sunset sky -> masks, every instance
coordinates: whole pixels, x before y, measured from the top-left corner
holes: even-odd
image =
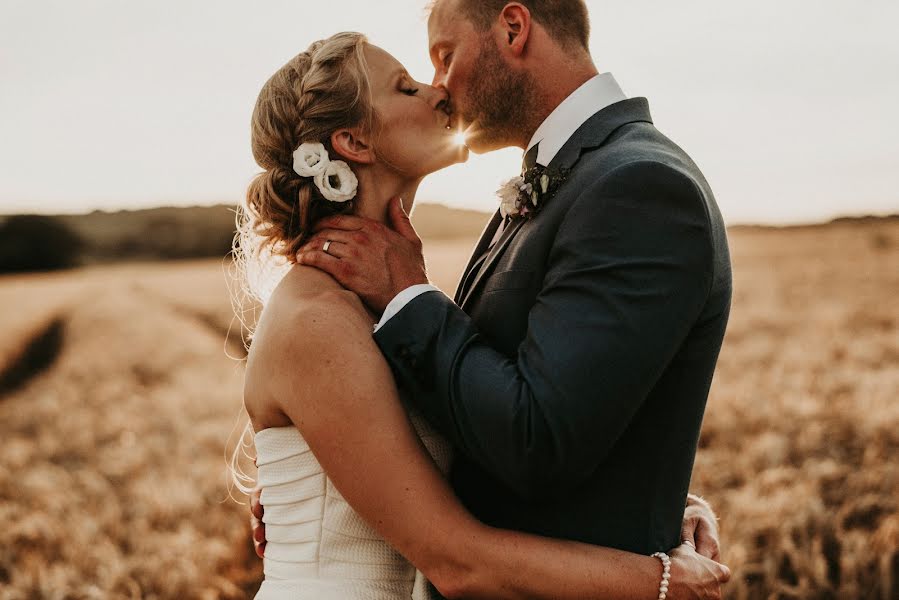
[[[342,30],[360,30],[404,63],[416,79],[431,82],[423,0],[235,1],[0,0],[0,212],[84,212],[96,209],[238,202],[256,168],[249,150],[249,118],[259,88],[276,69],[314,40]],[[713,0],[588,0],[593,22],[592,49],[600,71],[612,71],[628,96],[647,96],[657,126],[690,153],[709,178],[728,223],[816,221],[843,214],[899,212],[899,14],[896,1],[768,0],[740,4]],[[513,149],[473,159],[429,178],[421,188],[419,200],[493,211],[498,182],[517,173],[521,152]]]

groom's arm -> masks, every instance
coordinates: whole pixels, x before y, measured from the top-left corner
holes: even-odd
[[[401,381],[411,390],[410,399],[466,454],[525,496],[543,489],[565,490],[587,479],[612,448],[683,341],[704,306],[712,281],[712,249],[704,201],[691,179],[663,165],[648,163],[624,167],[579,195],[561,226],[549,256],[549,267],[538,299],[528,315],[528,333],[514,356],[505,356],[493,348],[466,313],[440,292],[425,293],[412,300],[377,331],[375,339]]]

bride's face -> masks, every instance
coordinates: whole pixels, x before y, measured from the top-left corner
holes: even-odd
[[[378,162],[387,165],[405,177],[416,179],[455,163],[464,162],[468,156],[468,150],[461,141],[457,131],[449,128],[451,118],[447,112],[447,97],[446,92],[414,80],[397,60],[384,50],[369,44],[365,50],[377,124],[375,131],[374,146]]]

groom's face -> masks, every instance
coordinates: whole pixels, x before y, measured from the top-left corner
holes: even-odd
[[[497,46],[492,30],[480,31],[456,9],[456,0],[443,0],[436,4],[429,20],[430,56],[435,69],[433,86],[447,90],[455,128],[465,130],[469,149],[481,153],[513,145],[517,139],[516,130],[520,125],[519,112],[527,103],[528,77],[526,73],[513,71],[505,62]]]

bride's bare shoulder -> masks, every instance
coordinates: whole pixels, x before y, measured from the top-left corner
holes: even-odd
[[[311,267],[295,265],[288,271],[274,291],[270,300],[269,305],[279,312],[283,311],[290,312],[297,310],[313,310],[329,306],[341,309],[351,308],[356,309],[364,307],[356,294],[344,288],[328,274]]]
[[[298,343],[308,348],[324,342],[332,343],[335,337],[352,337],[356,334],[370,335],[375,320],[356,294],[343,288],[330,276],[316,269],[297,265],[291,268],[273,292],[261,314],[255,330],[251,351],[253,346],[282,348],[286,344],[296,350]]]
[[[344,289],[329,276],[309,267],[295,266],[285,276],[271,295],[260,316],[254,332],[247,361],[244,386],[244,403],[256,429],[291,424],[283,409],[284,402],[298,400],[295,396],[301,390],[315,388],[319,377],[332,377],[335,369],[365,359],[366,353],[376,349],[371,336],[374,319],[355,294]],[[329,365],[329,369],[322,369],[323,364]]]

